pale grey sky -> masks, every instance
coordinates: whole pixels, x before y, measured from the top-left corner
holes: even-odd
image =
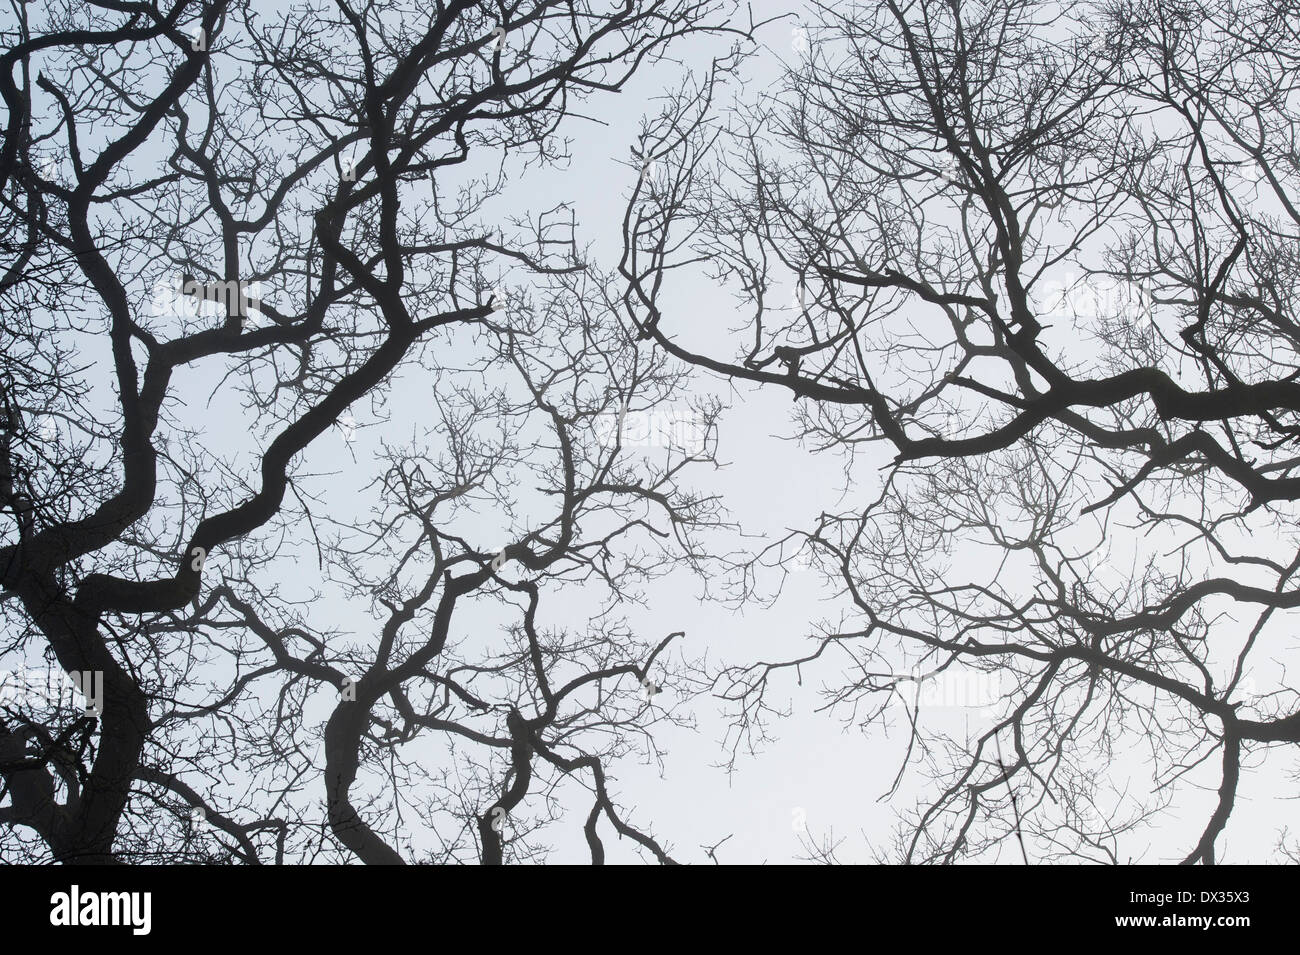
[[[656,734],[663,765],[627,758],[610,767],[613,791],[633,824],[650,829],[684,861],[707,862],[702,846],[730,837],[718,854],[723,863],[790,862],[801,853],[800,836],[845,838],[839,859],[861,863],[886,846],[899,815],[929,790],[911,771],[891,800],[882,800],[900,766],[906,734],[902,726],[860,728],[842,714],[821,712],[820,687],[842,680],[844,659],[831,653],[795,681],[793,671],[776,677],[770,702],[787,704],[791,715],[772,724],[774,739],[755,754],[741,753],[731,774],[722,769],[728,726],[720,703],[706,695],[679,704],[670,684],[658,700],[690,712],[699,723],[693,732],[664,724]],[[787,392],[731,384],[697,371],[692,389],[699,395],[716,395],[730,406],[721,419],[719,458],[727,467],[714,473],[700,468],[691,484],[720,494],[743,534],[718,532],[718,550],[760,547],[794,529],[810,527],[822,511],[867,501],[879,492],[887,450],[879,447],[854,464],[847,488],[843,462],[833,453],[812,454],[790,439],[792,406]],[[679,82],[683,69],[703,69],[728,41],[695,37],[674,50],[680,61],[648,65],[616,96],[597,96],[583,107],[591,121],[570,121],[572,161],[562,169],[527,169],[493,204],[505,212],[542,211],[565,201],[575,210],[580,244],[591,244],[593,263],[610,269],[619,259],[623,206],[638,172],[628,163],[642,114],[655,112],[656,97]],[[833,588],[807,570],[793,572],[771,606],[700,600],[701,582],[681,571],[647,585],[645,606],[625,608],[628,620],[641,637],[652,641],[679,629],[687,632],[678,652],[693,656],[706,653],[713,666],[801,656],[815,624],[847,609]],[[322,476],[302,482],[320,494],[320,511],[341,522],[366,516],[370,503],[360,491],[375,478],[374,453],[383,438],[410,434],[428,421],[430,381],[407,367],[387,394],[380,425],[365,400],[351,409],[357,430],[350,440],[337,428],[310,447],[297,470]],[[1284,760],[1272,760],[1267,771],[1244,775],[1238,804],[1222,843],[1226,861],[1264,861],[1271,858],[1279,826],[1294,814],[1294,781]],[[667,300],[664,323],[688,328],[699,349],[732,356],[737,305],[731,291],[698,275],[679,277]],[[259,447],[236,396],[223,391],[208,400],[219,374],[211,369],[180,384],[180,396],[204,423],[205,447],[213,453],[252,462]],[[790,14],[760,31],[763,47],[744,66],[748,81],[735,95],[750,96],[777,80],[784,60],[798,56],[795,28],[812,17],[800,4],[760,0],[751,4],[755,20]],[[284,558],[263,571],[293,593],[323,592],[311,609],[313,619],[365,634],[375,626],[367,608],[320,580],[313,561]],[[1181,855],[1214,804],[1213,786],[1199,793],[1181,791],[1177,807],[1150,836],[1142,862],[1168,861]],[[579,830],[589,802],[582,793],[571,793],[571,816],[551,829],[554,861],[583,862],[588,858]],[[960,736],[986,718],[980,700],[931,700],[926,713],[931,726]],[[570,586],[562,598],[542,601],[543,624],[580,627],[598,601]],[[484,548],[502,544],[501,516],[484,514],[476,531]],[[1114,779],[1141,778],[1141,753],[1136,749],[1108,767]],[[406,752],[441,759],[442,742],[423,735]],[[611,863],[636,859],[630,842],[606,839]],[[495,623],[487,612],[457,619],[462,633]],[[324,720],[332,703],[323,690],[309,719]],[[1019,862],[1018,849],[1007,841],[994,861]],[[1216,766],[1191,774],[1217,786]],[[319,800],[321,784],[313,780],[306,794]],[[977,569],[972,565],[954,564],[956,576]],[[771,591],[778,581],[775,571],[764,585]]]

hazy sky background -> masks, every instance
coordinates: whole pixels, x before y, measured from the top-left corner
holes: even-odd
[[[611,766],[612,789],[629,822],[654,833],[681,861],[708,862],[700,846],[731,837],[717,854],[722,863],[791,862],[800,852],[800,820],[810,836],[846,838],[838,856],[844,861],[870,861],[872,847],[885,848],[900,810],[912,807],[921,780],[910,772],[890,804],[881,801],[899,769],[906,724],[862,730],[837,714],[819,713],[821,686],[841,683],[843,658],[832,653],[803,671],[801,687],[791,672],[776,677],[769,703],[787,703],[792,715],[771,727],[778,739],[753,756],[742,755],[732,775],[721,769],[727,725],[718,703],[705,696],[687,704],[699,722],[694,732],[663,725],[655,737],[665,752],[662,766],[625,760]],[[790,440],[792,405],[788,392],[731,384],[697,371],[694,387],[699,394],[716,394],[732,407],[721,419],[719,453],[724,471],[697,470],[691,484],[723,495],[730,516],[747,536],[718,534],[716,550],[754,549],[792,529],[811,527],[819,513],[875,498],[880,487],[883,447],[854,466],[855,485],[846,491],[841,459],[832,453],[813,455]],[[697,37],[672,49],[680,62],[645,67],[620,94],[595,96],[580,110],[592,120],[570,119],[564,129],[572,141],[572,160],[564,169],[527,169],[498,199],[502,212],[542,211],[564,201],[575,207],[579,245],[590,244],[595,265],[611,269],[619,260],[623,206],[638,174],[629,161],[642,115],[656,112],[655,97],[679,83],[683,69],[702,70],[730,41]],[[838,616],[845,603],[811,571],[792,573],[774,604],[738,609],[722,601],[701,602],[701,582],[682,572],[649,584],[647,606],[627,608],[628,618],[643,638],[656,641],[672,631],[687,631],[678,652],[694,657],[706,652],[713,665],[790,658],[806,652],[815,621]],[[357,429],[350,442],[337,427],[310,447],[295,470],[322,476],[306,484],[321,492],[323,512],[341,521],[367,510],[361,490],[376,477],[373,455],[381,439],[393,440],[428,420],[430,380],[407,366],[387,397],[380,426],[365,399],[351,409]],[[1244,772],[1236,810],[1220,843],[1224,861],[1265,861],[1271,857],[1279,825],[1296,812],[1284,761],[1276,758],[1268,775]],[[701,277],[679,274],[667,297],[665,328],[691,328],[691,342],[711,342],[715,354],[730,357],[735,341],[727,332],[741,322],[732,293]],[[793,30],[812,19],[800,4],[755,0],[754,20],[789,14],[758,33],[764,49],[747,61],[745,96],[772,84],[795,52]],[[184,384],[189,421],[201,419],[210,445],[252,456],[248,418],[230,393],[208,400],[215,375],[206,373]],[[280,561],[276,565],[287,587],[322,590],[313,617],[365,633],[375,628],[367,607],[346,601],[335,586],[320,581],[314,561]],[[1214,792],[1206,790],[1199,799],[1183,796],[1180,812],[1163,815],[1144,862],[1166,861],[1184,854],[1212,809]],[[549,830],[553,861],[587,862],[581,827],[589,802],[575,799],[570,817]],[[581,625],[585,598],[570,587],[563,600],[543,591],[542,625]],[[932,725],[959,734],[984,724],[977,706],[931,711]],[[635,860],[632,845],[601,824],[611,862]],[[427,733],[403,751],[412,756],[427,747],[431,764],[444,752],[437,737]],[[483,514],[482,547],[500,545],[498,516]],[[491,621],[466,613],[453,627],[460,632]],[[1010,840],[1002,845],[999,861],[1019,863],[1019,849]],[[307,789],[313,799],[324,800],[319,777]],[[671,684],[656,701],[677,706]],[[333,703],[321,692],[319,716],[323,721]]]

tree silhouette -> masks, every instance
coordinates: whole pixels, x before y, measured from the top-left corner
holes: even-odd
[[[849,504],[755,557],[744,593],[755,594],[759,567],[811,552],[842,595],[843,616],[825,621],[799,658],[730,669],[719,676],[741,739],[767,725],[769,688],[786,670],[835,676],[827,701],[864,726],[901,717],[912,739],[893,787],[911,766],[933,777],[932,788],[900,833],[895,858],[918,862],[988,857],[1018,836],[1031,857],[1128,861],[1140,827],[1195,812],[1201,824],[1181,836],[1183,861],[1210,864],[1250,768],[1300,744],[1300,700],[1293,681],[1297,500],[1300,496],[1297,273],[1300,185],[1292,87],[1300,57],[1292,3],[1108,2],[1061,7],[1021,1],[884,0],[883,4],[820,5],[821,23],[803,31],[779,86],[724,111],[712,105],[727,70],[673,99],[647,129],[648,149],[668,171],[656,194],[635,196],[625,219],[625,314],[665,352],[725,378],[790,392],[800,433],[811,450],[840,453],[858,484]],[[664,303],[675,273],[701,268],[735,292],[745,324],[730,354],[696,344],[692,325]],[[992,721],[969,737],[936,726],[913,702],[918,685],[938,679],[999,681]],[[1196,788],[1218,792],[1206,808]]]
[[[674,394],[676,377],[662,358],[639,356],[562,209],[505,217],[491,206],[514,170],[563,160],[566,121],[589,96],[619,91],[636,70],[691,33],[728,33],[724,6],[695,0],[395,4],[307,3],[272,15],[247,2],[21,4],[4,28],[0,91],[8,109],[0,160],[3,230],[0,493],[6,661],[48,660],[59,672],[103,674],[102,708],[91,713],[27,696],[0,708],[0,849],[6,861],[367,861],[539,858],[564,779],[590,793],[583,831],[593,863],[603,860],[603,824],[665,862],[666,847],[627,819],[608,783],[608,763],[642,745],[673,705],[643,690],[681,664],[672,637],[632,633],[612,599],[675,561],[705,566],[696,531],[717,521],[717,503],[683,489],[681,471],[712,456],[712,411],[698,409],[701,442],[631,456],[607,421],[652,411]],[[384,414],[401,374],[433,390],[422,426],[375,449],[368,521],[340,521],[315,501],[328,481],[305,466],[312,446],[360,431],[353,411]],[[549,622],[543,596],[578,587],[612,595],[582,630]],[[374,623],[360,631],[321,615],[346,604]],[[499,285],[509,269],[533,285]]]

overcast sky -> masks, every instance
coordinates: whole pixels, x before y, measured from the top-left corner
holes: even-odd
[[[722,703],[707,696],[680,702],[669,684],[657,705],[680,707],[698,722],[693,731],[664,725],[656,736],[663,763],[623,760],[611,768],[612,789],[633,824],[650,828],[682,861],[708,862],[702,847],[730,836],[717,855],[723,863],[790,862],[802,854],[801,839],[845,838],[838,857],[845,862],[869,861],[885,847],[903,812],[928,790],[911,771],[889,801],[884,799],[900,767],[906,738],[900,707],[895,712],[900,725],[860,727],[848,712],[822,712],[821,687],[842,682],[845,660],[830,653],[797,682],[792,671],[778,677],[769,702],[786,704],[791,714],[771,726],[775,739],[751,754],[742,747],[729,773],[728,723]],[[810,527],[821,512],[865,502],[879,494],[886,449],[871,450],[848,471],[835,453],[814,454],[794,441],[788,392],[732,384],[696,371],[692,388],[697,395],[715,395],[729,406],[721,421],[718,455],[725,469],[697,472],[692,484],[720,495],[740,532],[719,531],[717,550],[757,550],[791,530]],[[729,40],[699,37],[673,50],[680,61],[649,64],[618,94],[593,97],[566,127],[573,158],[563,168],[518,170],[497,202],[503,213],[541,211],[565,202],[575,210],[579,244],[591,245],[593,262],[607,269],[618,263],[623,207],[638,174],[630,159],[643,114],[656,112],[656,97],[724,51]],[[646,640],[685,630],[680,654],[708,657],[713,667],[800,655],[818,620],[838,618],[845,602],[813,572],[796,568],[787,578],[773,570],[763,587],[775,595],[771,604],[727,602],[715,580],[713,599],[703,599],[704,584],[683,570],[647,585],[645,606],[625,608],[629,621]],[[417,368],[407,367],[377,410],[364,400],[353,407],[354,434],[337,428],[310,447],[297,469],[320,496],[320,510],[343,524],[368,512],[364,489],[375,478],[374,455],[381,441],[417,430],[430,419],[430,382]],[[1272,857],[1278,828],[1294,810],[1284,763],[1277,759],[1266,773],[1244,774],[1238,803],[1221,844],[1227,861],[1266,861]],[[690,341],[730,358],[736,346],[731,331],[742,323],[733,294],[701,275],[681,274],[668,294],[664,325],[690,330]],[[260,445],[231,392],[212,392],[219,373],[214,369],[180,383],[182,397],[203,421],[208,449],[252,461]],[[777,81],[784,63],[800,56],[797,28],[812,20],[800,4],[753,0],[754,20],[789,15],[758,32],[763,49],[745,64],[746,85],[727,94],[750,98]],[[376,626],[368,609],[322,580],[308,553],[267,567],[289,592],[322,593],[311,609],[313,619],[367,633]],[[1213,808],[1214,791],[1180,800],[1180,812],[1149,833],[1149,851],[1133,861],[1165,862],[1186,852],[1188,838]],[[985,726],[989,715],[977,700],[937,702],[927,708],[927,725],[961,736]],[[563,600],[542,601],[543,624],[579,627],[598,601],[571,587]],[[569,835],[555,838],[554,861],[587,862],[586,846],[575,836],[587,801],[575,799]],[[503,516],[483,514],[477,542],[486,548],[503,545]],[[460,634],[497,624],[487,612],[474,611],[456,619]],[[443,755],[438,737],[426,734],[407,751],[413,756],[427,746],[431,763]],[[610,862],[633,861],[633,846],[609,838]],[[1019,848],[1007,840],[994,861],[1019,862]],[[502,283],[526,295],[523,274],[510,274]],[[333,702],[321,693],[319,719],[325,719]],[[1122,781],[1127,769],[1117,760],[1110,773]],[[1129,754],[1139,778],[1141,754]],[[1218,785],[1213,766],[1205,781]],[[952,573],[965,573],[959,558]]]

